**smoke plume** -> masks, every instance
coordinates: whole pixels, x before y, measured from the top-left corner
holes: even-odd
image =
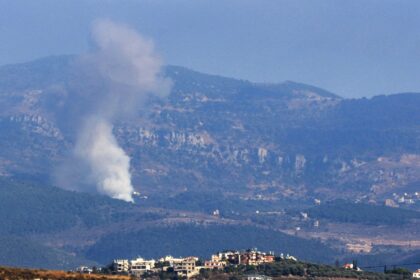
[[[129,158],[118,144],[112,132],[112,126],[106,120],[93,118],[86,121],[82,129],[75,148],[75,155],[86,162],[89,168],[89,179],[95,183],[99,192],[110,196],[114,198],[132,202],[132,196],[133,188],[131,182],[131,176],[129,170],[130,166],[130,162]]]
[[[79,57],[75,63],[77,71],[78,80],[84,80],[83,87],[79,85],[73,87],[69,104],[67,110],[78,119],[76,142],[73,157],[80,165],[87,169],[87,174],[79,175],[86,185],[95,185],[98,192],[102,193],[114,198],[132,202],[133,187],[131,182],[130,165],[130,158],[119,145],[113,133],[113,122],[131,118],[142,108],[147,97],[154,96],[163,97],[169,93],[171,82],[161,76],[162,61],[154,50],[153,43],[145,38],[129,27],[106,20],[94,22],[91,34],[94,50]]]

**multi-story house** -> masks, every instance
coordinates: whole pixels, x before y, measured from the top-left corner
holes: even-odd
[[[134,275],[139,276],[143,274],[148,271],[152,270],[155,266],[155,260],[146,260],[142,258],[138,258],[130,261],[129,273]]]
[[[128,272],[129,270],[130,265],[129,260],[123,259],[117,259],[113,261],[112,266],[113,270],[116,272],[120,273],[124,272]]]

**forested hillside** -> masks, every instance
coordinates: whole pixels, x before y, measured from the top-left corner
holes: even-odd
[[[289,81],[276,84],[266,84],[211,75],[176,66],[165,66],[164,75],[172,81],[171,93],[165,98],[150,98],[129,118],[116,118],[113,130],[116,140],[129,157],[130,171],[136,195],[134,204],[111,199],[96,192],[94,184],[79,180],[86,172],[86,166],[72,162],[78,122],[66,111],[80,101],[74,99],[81,89],[93,87],[76,68],[74,56],[56,56],[25,63],[0,67],[0,235],[3,240],[0,257],[10,265],[41,266],[67,268],[78,262],[105,262],[116,256],[176,254],[207,254],[212,250],[231,245],[243,249],[254,247],[293,254],[303,259],[329,261],[350,256],[399,254],[401,261],[413,256],[420,245],[418,238],[418,224],[420,168],[420,93],[408,93],[376,96],[372,98],[346,99],[318,87]],[[92,94],[98,100],[102,99],[99,91]],[[401,234],[395,234],[395,226],[401,227]],[[299,251],[298,244],[307,244]]]

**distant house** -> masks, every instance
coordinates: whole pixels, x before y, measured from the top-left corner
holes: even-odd
[[[204,268],[209,269],[223,269],[227,264],[227,262],[225,261],[215,261],[211,260],[209,261],[205,261],[204,266]]]
[[[414,273],[413,271],[412,277],[418,279],[420,278],[420,269],[417,269]]]
[[[353,263],[346,263],[348,264],[344,264],[343,267],[343,268],[348,269],[350,269],[358,271],[362,271],[359,267],[355,267]]]
[[[248,275],[243,278],[245,280],[272,280],[272,278],[264,275],[252,274],[253,275]]]
[[[392,199],[386,199],[384,203],[384,205],[390,207],[397,208],[400,206]]]
[[[257,265],[265,263],[269,263],[274,262],[274,254],[270,252],[270,253],[261,252],[254,249],[250,250],[248,250],[240,254],[240,264],[251,265]]]
[[[343,268],[346,269],[353,269],[353,264],[351,263],[347,263],[343,265]]]
[[[291,255],[287,254],[286,255],[285,257],[283,253],[281,253],[280,256],[280,258],[284,260],[288,260],[297,261],[297,258]]]
[[[128,272],[130,267],[130,265],[129,260],[125,259],[117,259],[113,261],[112,265],[113,271],[120,273],[123,272]]]
[[[89,267],[85,266],[81,266],[77,268],[76,271],[77,272],[85,274],[91,274],[93,271],[93,269]]]
[[[242,251],[227,251],[219,252],[213,255],[211,261],[206,262],[206,266],[210,268],[222,268],[227,265],[230,264],[236,265],[240,264],[251,265],[257,265],[265,263],[269,263],[274,262],[274,253],[272,252],[267,253],[258,251],[255,248],[250,250]]]
[[[199,258],[193,257],[187,257],[173,263],[173,267],[174,271],[179,275],[177,276],[183,276],[189,278],[199,273],[199,271],[196,267],[196,263],[198,259]]]
[[[211,261],[214,263],[223,262],[229,264],[239,264],[240,262],[240,252],[238,251],[232,251],[228,250],[228,251],[219,252],[213,255]]]
[[[152,270],[155,266],[155,260],[146,260],[142,258],[136,258],[138,259],[131,260],[130,263],[130,269],[129,267],[130,274],[138,276],[140,276],[146,272]]]
[[[197,257],[175,258],[171,256],[167,256],[158,260],[161,262],[165,262],[169,264],[170,265],[168,266],[173,268],[174,272],[176,272],[178,276],[185,277],[189,278],[199,273],[199,270],[203,267],[198,267],[197,268],[196,263],[199,259]]]

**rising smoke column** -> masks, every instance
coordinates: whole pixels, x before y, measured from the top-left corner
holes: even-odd
[[[106,20],[102,20],[94,23],[92,30],[92,40],[95,45],[95,50],[87,54],[80,56],[76,64],[82,75],[87,81],[88,87],[77,91],[75,95],[84,108],[82,120],[78,129],[74,153],[74,157],[88,168],[87,182],[96,186],[97,191],[114,198],[132,202],[133,187],[131,182],[130,165],[130,158],[119,145],[113,133],[113,123],[117,120],[131,118],[140,110],[146,98],[152,95],[163,97],[169,93],[171,82],[161,76],[162,60],[156,55],[152,42],[146,39],[129,27]]]
[[[97,190],[102,193],[108,195],[113,198],[124,200],[129,202],[133,202],[132,196],[133,188],[131,181],[131,175],[129,171],[130,165],[130,160],[122,148],[118,144],[112,132],[112,125],[104,119],[92,118],[86,121],[78,139],[74,152],[76,156],[85,161],[90,169],[89,172],[89,179],[96,184]]]

